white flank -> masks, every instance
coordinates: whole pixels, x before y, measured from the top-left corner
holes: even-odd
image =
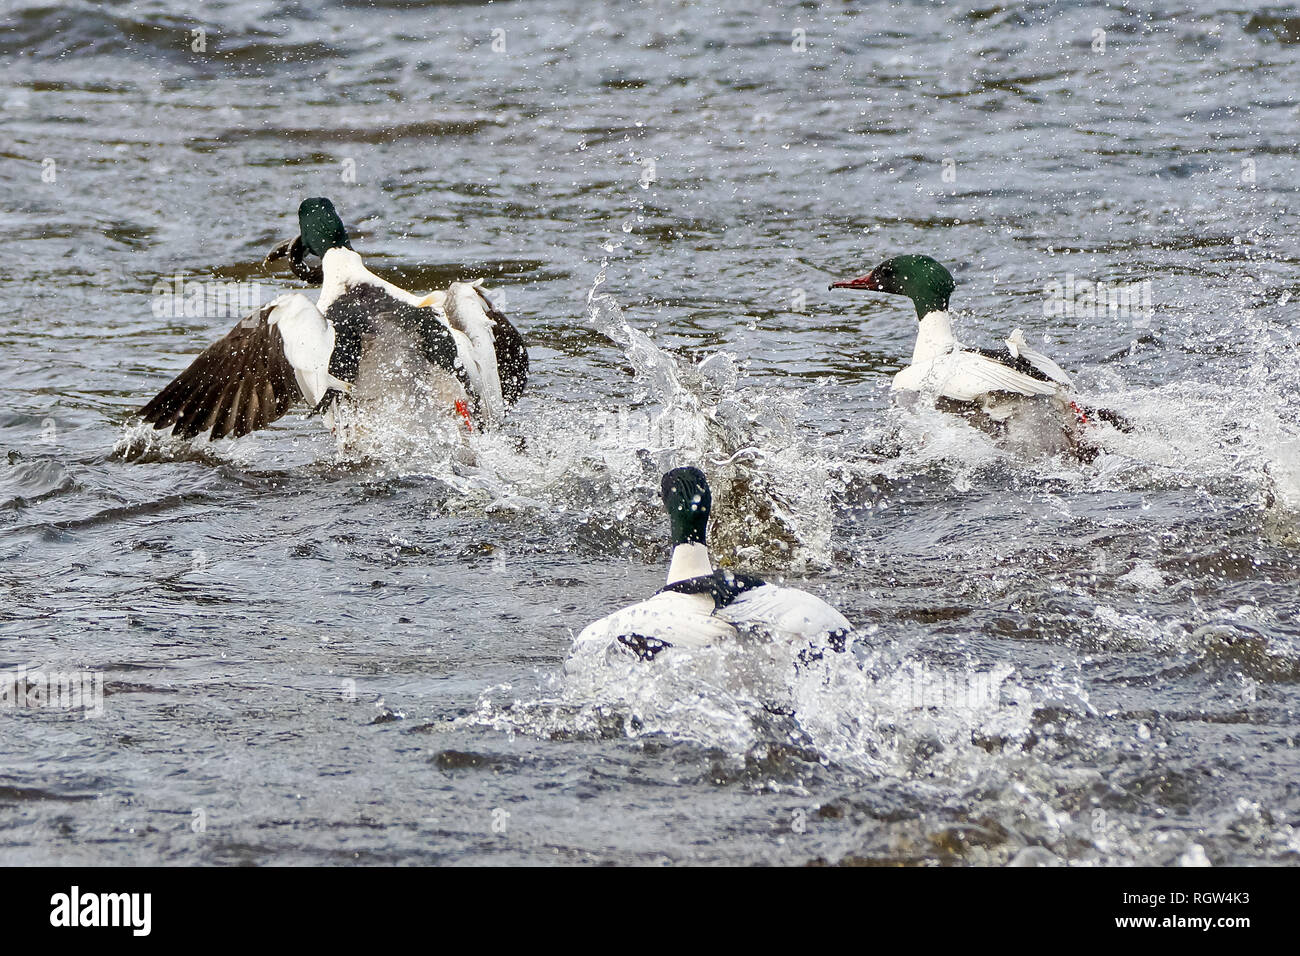
[[[794,639],[803,638],[818,638],[832,632],[851,629],[851,624],[841,613],[821,599],[805,591],[771,584],[764,585],[744,592],[729,605],[717,611],[717,616],[741,628],[759,630],[778,638]]]
[[[276,298],[267,324],[278,326],[284,345],[284,354],[294,370],[296,380],[308,403],[314,407],[319,403],[328,389],[332,387],[346,392],[350,389],[349,385],[333,377],[328,370],[335,342],[335,329],[307,297],[299,293],[291,293]]]
[[[724,642],[736,637],[735,629],[728,623],[713,614],[714,599],[707,593],[688,595],[675,592],[663,592],[647,600],[620,610],[586,627],[577,638],[577,646],[603,645],[615,641],[621,636],[637,635],[656,639],[680,648],[699,648]]]
[[[1046,375],[1057,377],[1059,381],[1043,381],[978,353],[964,351],[952,334],[949,316],[946,312],[930,312],[921,320],[911,364],[895,375],[891,386],[896,390],[924,392],[959,401],[974,401],[994,391],[1029,396],[1048,396],[1056,394],[1069,381],[1057,365],[1042,355],[1027,348],[1022,334],[1014,334],[1007,344]]]

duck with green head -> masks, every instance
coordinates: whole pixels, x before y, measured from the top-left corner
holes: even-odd
[[[963,346],[953,335],[949,313],[950,299],[957,285],[948,270],[931,256],[910,254],[888,258],[862,277],[832,283],[830,289],[851,289],[904,296],[912,301],[919,324],[910,364],[894,375],[893,390],[911,395],[926,395],[947,410],[975,416],[976,423],[996,432],[1004,431],[1007,420],[1028,402],[1047,402],[1047,407],[1065,414],[1060,420],[1071,451],[1082,451],[1081,428],[1099,419],[1121,426],[1127,423],[1116,413],[1101,409],[1087,409],[1070,398],[1071,379],[1051,358],[1029,347],[1021,329],[1017,327],[1000,350]]]
[[[304,200],[298,208],[299,236],[277,245],[265,259],[269,263],[287,257],[295,276],[322,286],[313,310],[318,314],[308,344],[287,339],[268,322],[242,321],[231,334],[210,348],[142,410],[145,420],[187,438],[205,434],[214,439],[248,430],[223,429],[228,404],[251,407],[257,414],[234,414],[230,421],[261,427],[279,417],[299,399],[308,398],[335,431],[344,408],[352,422],[405,405],[391,401],[394,390],[431,397],[433,414],[443,414],[467,431],[497,425],[522,393],[528,370],[528,354],[520,334],[486,296],[480,282],[453,282],[446,291],[414,294],[371,273],[352,247],[348,232],[329,198],[315,197]],[[329,380],[322,394],[293,389],[292,362],[286,357],[294,348],[317,373],[313,381]],[[319,264],[308,264],[308,255],[319,258]],[[266,327],[250,339],[250,329]]]
[[[323,197],[305,199],[300,205],[298,213],[300,231],[298,236],[285,240],[273,247],[263,260],[264,267],[283,258],[288,258],[291,270],[298,278],[319,286],[324,280],[322,263],[309,264],[306,257],[311,254],[322,261],[326,252],[333,248],[352,248],[346,228],[330,200]]]
[[[671,647],[698,649],[736,639],[741,632],[820,651],[824,646],[843,652],[851,626],[842,614],[816,596],[794,588],[771,584],[758,577],[714,568],[707,543],[708,524],[712,510],[712,493],[703,471],[690,466],[672,469],[661,480],[662,502],[669,521],[672,551],[665,586],[652,597],[607,616],[584,629],[575,643],[576,656],[603,654],[616,645],[645,661]]]

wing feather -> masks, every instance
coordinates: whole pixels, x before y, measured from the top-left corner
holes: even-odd
[[[1017,367],[1024,368],[1019,363],[1024,362],[1038,373],[1069,387],[1073,387],[1072,381],[1067,373],[1049,357],[1029,346],[1021,329],[1017,327],[1006,341],[1006,355],[998,355],[999,360]]]
[[[503,397],[506,405],[514,405],[523,393],[529,370],[529,357],[523,338],[508,319],[490,300],[481,287],[475,286],[488,317],[496,324],[493,331],[496,359]]]
[[[211,412],[196,424],[197,429],[196,434],[215,428],[221,433],[229,434],[235,431],[237,423],[238,395],[241,383],[237,381],[231,383],[220,389],[211,405]]]

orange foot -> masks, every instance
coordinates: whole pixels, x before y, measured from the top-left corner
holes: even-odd
[[[473,429],[470,415],[467,403],[463,400],[456,400],[454,404],[455,410],[461,415],[464,420],[465,425],[468,432],[473,433]]]

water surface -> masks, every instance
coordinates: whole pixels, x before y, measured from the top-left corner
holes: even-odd
[[[7,863],[1002,863],[1035,859],[1085,864],[1296,863],[1299,854],[1296,725],[1300,663],[1296,520],[1300,376],[1296,329],[1300,7],[1196,3],[774,4],[739,12],[730,4],[224,2],[207,5],[12,1],[0,30],[4,268],[0,273],[0,595],[0,669],[102,672],[105,713],[93,719],[43,708],[0,713],[0,859]],[[266,297],[299,284],[257,265],[308,194],[332,196],[372,269],[417,288],[483,275],[530,343],[534,376],[504,435],[476,437],[472,466],[401,432],[369,460],[342,459],[318,424],[293,414],[263,433],[203,448],[170,443],[137,427],[132,413],[235,318],[154,315],[151,289],[174,279],[263,282]],[[765,710],[745,659],[565,674],[571,638],[589,621],[660,586],[668,549],[656,492],[662,469],[687,462],[707,466],[726,507],[714,530],[720,559],[817,590],[860,626],[856,652],[773,680],[795,705],[793,718]],[[909,356],[916,323],[902,301],[825,289],[903,251],[931,253],[954,271],[958,334],[991,346],[1018,328],[1077,376],[1082,394],[1133,419],[1133,434],[1105,433],[1097,462],[1019,461],[958,421],[891,408],[887,381]],[[1068,278],[1150,283],[1154,315],[1045,316],[1044,288]]]

